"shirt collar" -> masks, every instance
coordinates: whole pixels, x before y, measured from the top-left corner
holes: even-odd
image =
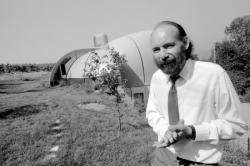
[[[190,76],[192,71],[191,72],[192,68],[191,70],[192,67],[191,66],[192,60],[188,59],[185,64],[179,75],[180,77],[186,80],[188,80]],[[167,82],[171,81],[170,80],[169,77],[171,76],[167,75]]]
[[[185,64],[182,70],[179,75],[186,80],[188,80],[190,76],[192,71],[190,70],[192,70],[191,63],[192,65],[192,60],[188,59]]]

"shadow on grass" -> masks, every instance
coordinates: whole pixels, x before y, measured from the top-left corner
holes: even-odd
[[[44,104],[46,103],[40,103],[42,104],[34,105],[26,105],[19,107],[15,107],[10,109],[6,109],[6,110],[0,112],[0,119],[12,119],[20,117],[28,116],[34,114],[36,114],[44,110],[47,110],[48,109],[48,105]]]
[[[39,87],[37,88],[36,88],[28,90],[22,90],[24,89],[20,90],[13,90],[15,91],[11,90],[0,90],[0,94],[18,94],[32,92],[39,92],[44,91],[48,89],[47,87]]]
[[[140,129],[150,128],[150,126],[149,125],[145,123],[141,123],[135,124],[127,123],[127,125],[131,126],[137,130]]]

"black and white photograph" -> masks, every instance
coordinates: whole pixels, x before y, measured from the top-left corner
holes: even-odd
[[[250,4],[250,0],[143,0],[37,0],[0,0],[0,166],[250,166]]]

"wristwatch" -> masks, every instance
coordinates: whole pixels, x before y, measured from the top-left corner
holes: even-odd
[[[194,140],[196,136],[196,131],[193,125],[188,125],[188,127],[190,127],[192,132],[190,133],[192,134],[186,137],[187,139],[191,139]]]

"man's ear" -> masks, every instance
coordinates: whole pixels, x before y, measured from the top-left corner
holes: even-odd
[[[183,39],[183,41],[185,45],[185,49],[187,50],[188,49],[190,44],[190,40],[188,36],[185,36]]]

